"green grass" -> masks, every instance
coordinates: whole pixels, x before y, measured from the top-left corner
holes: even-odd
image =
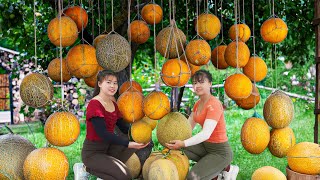
[[[267,149],[262,153],[258,155],[253,155],[244,150],[241,143],[240,138],[241,127],[246,119],[252,116],[254,110],[245,111],[237,107],[233,103],[225,112],[225,116],[227,124],[227,134],[234,153],[234,158],[232,162],[240,167],[240,171],[237,180],[246,180],[250,179],[253,172],[257,169],[263,166],[272,166],[279,169],[284,173],[287,165],[287,161],[286,158],[279,158],[272,156],[268,149]],[[295,116],[290,126],[293,130],[295,134],[297,143],[299,142],[306,141],[313,142],[313,129],[314,123],[313,104],[309,104],[304,101],[297,101],[293,99],[295,107]],[[73,172],[72,168],[74,163],[81,162],[81,150],[85,135],[85,125],[81,124],[81,133],[77,141],[73,144],[67,147],[59,147],[66,155],[69,161],[69,174],[67,178],[69,180],[73,180]],[[43,147],[47,144],[42,130],[41,132],[34,133],[34,137],[31,133],[21,134],[35,144],[37,148]],[[154,150],[160,149],[162,148],[157,141],[154,130],[153,134]],[[265,99],[262,99],[256,110],[261,116]],[[198,125],[194,132],[200,131],[200,127]],[[95,179],[93,176],[91,179]],[[214,165],[213,161],[212,165]]]

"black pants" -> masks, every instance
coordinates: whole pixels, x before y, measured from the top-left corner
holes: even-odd
[[[82,152],[82,161],[86,167],[86,171],[100,178],[108,180],[124,180],[131,179],[131,175],[125,163],[132,155],[137,149],[132,149],[119,145],[112,144],[108,144],[103,142],[94,142],[86,139],[84,142]]]

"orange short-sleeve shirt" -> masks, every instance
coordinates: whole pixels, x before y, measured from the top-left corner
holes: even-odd
[[[197,110],[200,101],[197,101],[194,106],[193,111],[193,120],[197,123],[199,123],[203,128],[203,125],[206,119],[212,119],[217,121],[217,124],[213,132],[210,137],[206,142],[216,143],[220,143],[227,142],[228,140],[226,132],[226,125],[224,117],[223,107],[221,103],[218,99],[213,96],[211,96],[204,106],[204,107],[200,113],[199,111],[197,115]]]

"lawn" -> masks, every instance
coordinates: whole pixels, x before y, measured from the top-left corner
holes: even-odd
[[[231,105],[225,112],[225,116],[227,124],[227,132],[230,143],[234,152],[234,158],[232,164],[237,164],[240,168],[237,180],[246,180],[250,179],[253,172],[258,168],[265,166],[271,166],[280,169],[284,174],[287,163],[286,158],[279,158],[272,156],[268,149],[267,149],[262,153],[258,155],[252,155],[243,149],[240,139],[240,134],[242,125],[247,118],[251,117],[254,112],[254,110],[245,111],[235,106],[237,105]],[[313,104],[309,104],[305,101],[293,99],[295,108],[295,115],[294,119],[290,125],[295,134],[297,143],[299,142],[308,141],[313,142],[313,129],[314,123]],[[73,144],[71,146],[58,148],[65,153],[68,158],[70,167],[67,179],[72,180],[73,178],[73,172],[72,167],[74,163],[82,161],[80,155],[82,146],[85,136],[85,125],[81,124],[81,133],[77,141]],[[36,132],[33,137],[32,133],[21,134],[35,144],[37,148],[46,146],[45,135],[41,132]],[[266,99],[262,99],[255,111],[262,115],[263,104]],[[155,143],[154,149],[158,149],[161,145],[156,141],[156,137],[154,135],[153,139]],[[199,126],[198,125],[194,131],[195,132],[200,131]],[[155,130],[152,134],[155,135]],[[94,177],[90,178],[94,180]],[[212,165],[214,166],[214,161]]]

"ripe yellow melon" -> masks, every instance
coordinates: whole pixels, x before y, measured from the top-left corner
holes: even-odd
[[[58,17],[51,20],[48,26],[47,30],[48,36],[50,40],[54,45],[59,47],[60,45],[60,38],[61,40],[61,46],[64,47],[70,46],[73,44],[74,44],[78,37],[78,29],[76,24],[71,18],[66,16],[62,16],[61,18]]]
[[[256,170],[252,175],[251,180],[285,180],[287,179],[285,175],[279,170],[278,169],[271,166],[265,166]]]
[[[142,17],[147,23],[152,25],[160,23],[163,17],[163,11],[161,7],[157,4],[148,4],[144,6],[141,11],[141,15]]]
[[[144,180],[148,180],[148,175],[150,166],[155,160],[163,158],[163,155],[159,152],[154,152],[152,153],[151,153],[149,157],[146,160],[143,166],[142,171],[143,176]]]
[[[246,76],[242,74],[235,74],[228,76],[224,84],[225,91],[228,97],[229,97],[234,100],[238,100],[248,98],[252,92],[252,84],[249,78]]]
[[[144,117],[145,116],[143,112],[142,105],[143,107],[143,96],[140,92],[134,91],[128,91],[126,92],[125,92],[118,98],[117,103],[120,111],[122,115],[124,120],[130,123],[138,121]]]
[[[23,170],[24,176],[26,180],[37,180],[42,179],[59,180],[66,179],[68,174],[69,169],[69,165],[68,160],[64,153],[60,150],[55,148],[40,148],[31,152],[27,157],[25,161],[23,166]]]
[[[97,75],[99,72],[100,71],[104,69],[99,65],[98,64],[98,69],[95,75],[92,76],[87,78],[84,78],[84,82],[90,87],[94,88],[96,86],[97,82]]]
[[[142,44],[146,42],[149,39],[150,35],[150,30],[146,22],[145,22],[141,20],[136,20],[132,21],[128,29],[128,38],[132,40],[131,41],[136,43],[138,44]]]
[[[0,138],[0,179],[9,180],[22,180],[24,179],[23,170],[23,164],[26,158],[35,148],[35,147],[30,141],[19,135],[9,134],[5,134],[7,135],[1,135]]]
[[[320,149],[319,145],[314,143],[308,142],[302,142],[295,145],[291,148],[288,150],[287,155],[288,164],[291,170],[295,171],[296,172],[304,174],[315,175],[320,174]]]
[[[194,39],[196,40],[191,40],[186,47],[186,56],[189,62],[192,64],[197,66],[206,65],[209,61],[211,57],[211,49],[209,44],[204,40],[198,39]]]
[[[224,56],[225,52],[225,51],[227,47],[226,45],[221,45],[219,46],[214,49],[213,50],[211,54],[211,60],[213,65],[218,69],[225,69],[230,66],[226,63]]]
[[[141,121],[137,121],[137,122],[132,123],[130,130],[130,135],[135,142],[142,143],[146,143],[150,142],[152,135],[152,130],[150,126],[146,123]]]
[[[254,85],[253,84],[252,92],[249,97],[243,99],[235,100],[236,104],[241,108],[247,110],[254,108],[259,102],[260,100],[260,94],[258,88]]]
[[[138,156],[134,153],[133,154],[130,158],[129,158],[125,164],[128,168],[133,179],[138,177],[141,171],[141,164]]]
[[[169,160],[165,159],[158,159],[152,163],[149,169],[148,175],[148,179],[151,180],[163,180],[165,176],[165,178],[167,180],[179,180],[179,177],[177,169],[173,162]]]
[[[69,112],[56,112],[52,114],[51,114],[46,121],[44,129],[45,136],[49,143],[56,146],[68,146],[74,143],[77,139],[80,133],[80,124],[78,118],[73,114]]]
[[[158,34],[156,38],[156,48],[159,53],[166,58],[170,58],[171,59],[179,57],[181,55],[182,55],[184,47],[186,46],[186,38],[185,34],[181,30],[174,26],[170,26],[161,30]]]
[[[184,86],[189,80],[191,75],[190,69],[184,61],[177,59],[169,59],[163,64],[161,72],[161,77],[164,83],[169,86],[174,87],[179,87]]]
[[[157,128],[157,136],[159,143],[165,146],[165,143],[169,143],[172,140],[184,140],[190,138],[192,134],[191,126],[185,116],[178,112],[171,112],[165,116],[161,119],[159,120]]]
[[[57,82],[61,82],[61,63],[62,65],[62,76],[63,82],[68,82],[71,78],[71,76],[67,68],[66,61],[66,60],[64,57],[61,62],[60,59],[61,58],[54,58],[49,64],[47,69],[48,71],[48,75],[53,81]]]
[[[252,117],[248,119],[247,119],[243,125],[241,131],[241,142],[245,150],[252,154],[259,154],[263,152],[267,147],[270,139],[270,133],[268,124],[263,120],[259,118]]]
[[[141,121],[147,123],[151,128],[153,131],[157,125],[158,121],[156,120],[151,119],[146,116],[144,117],[139,121]]]
[[[171,153],[171,150],[169,154],[169,156],[168,154],[165,158],[173,162],[175,165],[177,169],[179,177],[179,180],[185,180],[188,172],[189,170],[189,163],[186,163],[185,158],[184,156],[176,152],[177,153]]]
[[[150,118],[151,119],[158,120],[170,112],[170,102],[168,97],[163,92],[159,91],[153,91],[146,96],[143,101],[143,110],[146,116]]]
[[[137,91],[142,93],[142,89],[141,85],[137,82],[133,80],[129,80],[131,81],[127,81],[122,84],[119,89],[119,94],[120,96],[123,92],[128,91]]]
[[[199,14],[198,18],[195,23],[195,29],[203,39],[207,40],[211,40],[215,38],[220,32],[221,26],[220,20],[214,15],[212,14],[204,13],[200,15]]]
[[[179,59],[185,62],[189,67],[191,71],[191,76],[193,76],[194,75],[196,71],[200,70],[201,66],[198,66],[190,63],[189,60],[187,60],[184,54],[182,55],[178,58],[181,58]]]
[[[289,127],[284,127],[286,128],[276,129],[272,129],[270,135],[270,141],[268,147],[271,153],[275,156],[280,158],[285,157],[289,149],[293,146],[294,146],[296,141],[295,136],[291,128]]]
[[[230,39],[234,41],[235,40],[236,40],[238,34],[238,40],[243,42],[247,42],[251,35],[251,31],[249,27],[247,26],[249,25],[243,24],[236,24],[235,26],[235,24],[231,26],[229,30],[229,35]]]
[[[239,41],[237,46],[237,42],[236,41],[229,43],[225,51],[224,57],[227,64],[232,67],[237,68],[241,68],[245,66],[248,62],[250,57],[250,51],[247,45],[243,42]],[[237,54],[237,48],[238,50],[238,57]]]
[[[23,79],[20,86],[20,95],[23,102],[27,105],[36,108],[42,107],[46,105],[53,97],[53,86],[50,80],[45,76],[41,74],[37,73],[31,73],[23,78]]]
[[[250,80],[257,82],[262,81],[267,75],[268,69],[266,63],[261,58],[257,56],[253,56],[252,58],[251,56],[248,62],[243,68],[243,72],[246,76],[250,78]]]
[[[265,102],[263,112],[264,117],[267,123],[273,128],[283,128],[289,125],[292,120],[294,116],[294,106],[289,96],[280,91],[276,91],[269,96]]]
[[[274,44],[283,41],[286,37],[288,32],[288,28],[286,24],[282,19],[274,17],[269,19],[264,22],[263,23],[260,28],[260,33],[264,41],[269,42]]]

